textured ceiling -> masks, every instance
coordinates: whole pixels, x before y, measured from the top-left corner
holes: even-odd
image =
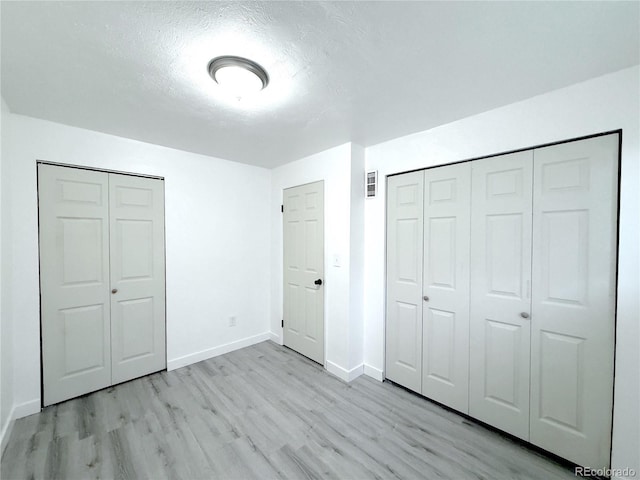
[[[230,2],[1,2],[2,95],[13,112],[162,145],[270,168],[350,140],[366,146],[432,127],[639,63],[639,2]],[[222,96],[205,69],[210,58],[225,54],[247,56],[266,67],[272,83],[256,99],[239,101]]]

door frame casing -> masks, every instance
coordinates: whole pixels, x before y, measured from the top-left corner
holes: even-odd
[[[36,202],[37,235],[38,241],[38,303],[39,325],[40,381],[40,409],[44,409],[44,361],[43,350],[42,305],[41,273],[40,269],[41,263],[40,228],[39,175],[39,166],[44,165],[100,172],[110,174],[115,174],[159,180],[163,182],[163,190],[165,187],[165,177],[161,176],[122,171],[72,164],[36,159],[35,163],[36,171],[36,191],[37,195]],[[164,351],[165,349],[165,368],[159,371],[166,371],[168,359],[167,355],[168,351],[167,346],[168,341],[167,334],[167,315],[166,266],[166,196],[164,196],[163,204],[164,226],[163,233],[164,247],[163,258],[165,266],[164,277],[164,300],[165,314],[164,318],[165,340]]]

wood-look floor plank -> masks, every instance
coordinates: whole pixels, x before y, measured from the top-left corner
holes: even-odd
[[[321,366],[273,342],[265,342],[171,372],[161,372],[46,408],[41,413],[16,421],[2,458],[1,473],[2,480],[39,479],[261,479],[417,479],[446,478],[458,480],[563,479],[575,478],[569,469],[511,439],[396,386],[361,377],[348,384],[327,373]]]

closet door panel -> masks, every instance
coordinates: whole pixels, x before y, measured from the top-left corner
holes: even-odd
[[[417,392],[421,391],[422,345],[422,275],[423,253],[423,183],[424,173],[420,171],[391,177],[387,181],[387,287],[385,377]]]
[[[618,134],[537,149],[534,154],[533,295],[532,302],[531,439],[533,443],[581,465],[597,468],[609,467],[613,378],[615,298],[615,283]]]
[[[426,170],[424,202],[423,335],[422,394],[457,410],[468,413],[469,318],[469,267],[471,164],[465,163]]]
[[[530,326],[528,318],[530,311],[532,175],[532,151],[505,155],[472,162],[470,313],[470,353],[469,414],[525,440],[529,438],[529,378],[530,356]]]
[[[41,164],[38,169],[41,316],[43,368],[43,402],[45,406],[110,386],[111,381],[109,272],[108,177],[106,173]]]
[[[109,173],[110,209],[112,343],[112,379],[115,384],[166,368],[165,327],[164,215],[164,184],[161,180]]]

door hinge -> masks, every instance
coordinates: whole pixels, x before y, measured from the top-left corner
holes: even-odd
[[[281,211],[283,214],[284,210],[284,205],[281,205]]]
[[[281,325],[283,329],[284,327],[284,321],[282,318]]]

